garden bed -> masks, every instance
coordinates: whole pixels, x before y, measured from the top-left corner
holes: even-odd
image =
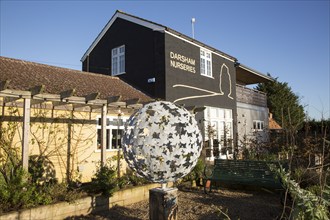
[[[70,217],[87,215],[91,213],[106,211],[110,208],[116,205],[125,206],[142,201],[149,199],[149,189],[159,187],[159,184],[149,184],[147,185],[134,187],[118,191],[114,193],[112,197],[107,197],[99,195],[97,196],[90,196],[79,199],[71,203],[66,202],[62,202],[50,205],[46,205],[33,208],[6,213],[0,216],[0,220],[22,219],[26,220],[31,219],[45,220],[50,219],[70,219]]]

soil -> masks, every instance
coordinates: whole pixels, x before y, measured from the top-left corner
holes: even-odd
[[[205,194],[202,189],[196,190],[179,189],[178,196],[178,220],[201,219],[224,219],[257,220],[263,220],[278,219],[282,211],[282,206],[280,202],[280,195],[273,192],[263,191],[239,190],[225,189],[219,190],[210,194]],[[91,214],[87,216],[82,216],[76,217],[73,219],[79,219],[92,220],[90,219],[104,220],[108,219],[115,220],[145,220],[149,219],[149,201],[147,200],[124,207],[120,206],[116,206],[104,212]],[[227,214],[229,218],[226,217]]]

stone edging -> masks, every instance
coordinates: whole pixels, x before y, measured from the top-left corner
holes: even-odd
[[[136,187],[122,190],[115,192],[112,197],[108,198],[103,196],[90,196],[83,198],[79,199],[72,203],[64,202],[28,209],[10,212],[0,216],[0,220],[38,220],[59,219],[63,219],[71,217],[78,216],[87,215],[93,212],[103,211],[107,210],[113,206],[117,205],[124,206],[128,205],[145,200],[149,198],[149,189],[160,187],[160,184],[148,184],[150,185],[140,186]]]

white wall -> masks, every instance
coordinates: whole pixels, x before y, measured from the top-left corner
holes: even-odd
[[[243,103],[238,102],[237,105],[237,118],[238,142],[238,146],[242,146],[245,141],[249,141],[257,136],[258,137],[258,141],[264,142],[268,141],[268,123],[269,125],[268,117],[268,113],[269,111],[267,107],[256,106],[254,105]],[[253,122],[257,120],[258,121],[263,121],[264,128],[260,131],[256,131],[253,126]],[[246,140],[244,140],[244,136],[246,136]]]

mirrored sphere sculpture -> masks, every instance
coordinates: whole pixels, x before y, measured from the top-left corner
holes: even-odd
[[[202,146],[202,137],[194,117],[184,108],[176,105],[170,102],[158,101],[146,105],[130,117],[126,124],[125,133],[123,139],[123,146],[124,156],[130,168],[137,172],[141,176],[152,182],[164,183],[177,180],[188,174],[196,164],[201,152]]]

